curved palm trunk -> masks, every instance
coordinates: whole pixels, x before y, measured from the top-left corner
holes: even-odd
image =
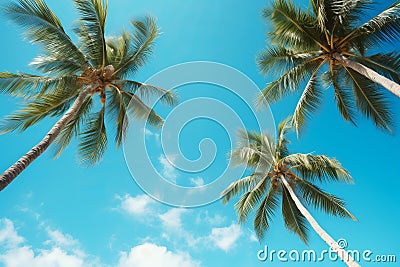
[[[302,214],[305,217],[316,232],[330,247],[341,259],[347,266],[354,267],[361,267],[342,247],[340,247],[337,243],[317,222],[308,211],[300,201],[292,188],[283,176],[280,176],[282,182],[289,192],[291,197]]]
[[[15,163],[10,167],[2,174],[0,176],[0,191],[2,190],[9,184],[31,163],[44,152],[55,139],[61,131],[71,120],[76,114],[81,107],[86,97],[93,87],[91,85],[84,90],[80,93],[72,105],[69,109],[57,122],[40,142],[30,150]]]
[[[393,94],[400,98],[400,85],[387,78],[373,70],[359,63],[349,59],[337,53],[335,55],[334,53],[334,58],[342,63],[347,67],[351,68],[352,69],[371,80],[376,83],[379,84],[385,88]]]

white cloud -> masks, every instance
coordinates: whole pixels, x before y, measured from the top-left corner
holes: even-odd
[[[215,246],[227,252],[232,248],[234,247],[236,242],[242,234],[242,230],[238,224],[232,223],[231,226],[227,227],[219,228],[213,228],[209,237],[208,238]]]
[[[211,215],[210,216],[208,210],[205,211],[200,213],[199,213],[196,219],[196,224],[204,224],[204,223],[211,226],[219,226],[223,224],[226,220],[227,218],[219,214]]]
[[[153,136],[155,140],[159,142],[160,138],[160,134],[158,133],[154,133],[148,129],[146,128],[144,128],[144,134],[146,138],[152,137]]]
[[[151,212],[151,207],[150,209],[149,205],[155,202],[153,199],[146,195],[140,195],[133,197],[127,194],[123,197],[117,196],[117,198],[121,200],[120,208],[129,214],[137,216],[140,215],[147,214]]]
[[[196,177],[198,178],[191,178],[190,181],[195,187],[200,187],[204,185],[204,180],[200,177]]]
[[[196,261],[191,258],[189,254],[180,252],[176,253],[169,251],[166,247],[153,244],[149,243],[146,243],[132,248],[129,253],[125,252],[121,253],[119,262],[119,266],[124,267],[128,266],[131,267],[195,267],[200,267],[200,262]]]
[[[6,218],[0,220],[0,244],[3,244],[6,248],[14,247],[24,242],[24,238],[18,235],[14,227],[14,225],[12,221]]]
[[[159,160],[160,164],[162,165],[162,169],[161,173],[163,176],[165,178],[175,183],[176,183],[176,179],[178,176],[178,174],[173,164],[176,159],[176,155],[168,155],[167,157],[163,155],[160,155]]]
[[[249,238],[251,242],[259,242],[258,238],[257,237],[254,233],[251,233],[250,237]]]
[[[181,215],[187,212],[187,210],[178,208],[173,208],[171,209],[165,213],[159,215],[160,220],[161,219],[163,226],[169,230],[182,230],[182,220]]]
[[[56,229],[56,231],[46,228],[46,231],[51,239],[43,243],[45,243],[52,246],[46,249],[40,248],[34,249],[29,245],[23,244],[25,240],[16,230],[12,221],[8,219],[2,219],[0,226],[0,252],[1,250],[0,261],[5,267],[23,267],[27,266],[34,267],[50,266],[59,267],[68,267],[72,266],[76,267],[87,266],[95,266],[92,259],[79,250],[79,242],[72,238],[72,236],[64,234]]]

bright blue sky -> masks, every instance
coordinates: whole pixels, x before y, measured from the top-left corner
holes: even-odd
[[[148,260],[160,260],[164,266],[263,266],[270,264],[281,266],[279,262],[270,263],[257,261],[257,251],[267,245],[274,250],[308,249],[297,237],[286,230],[278,213],[265,239],[259,243],[252,239],[252,223],[238,227],[232,203],[226,206],[218,202],[197,209],[177,209],[151,201],[134,182],[126,166],[122,150],[116,151],[111,141],[102,164],[92,168],[85,168],[78,163],[75,152],[76,144],[72,144],[58,160],[52,160],[50,151],[45,153],[17,178],[0,196],[0,265],[9,266],[118,266],[162,266]],[[400,141],[396,134],[392,136],[375,129],[371,122],[361,119],[357,128],[343,121],[334,106],[332,92],[327,92],[322,110],[309,124],[300,142],[293,139],[292,152],[311,152],[337,157],[355,178],[355,185],[324,185],[325,189],[342,197],[347,201],[349,209],[358,217],[359,222],[339,219],[311,210],[319,222],[335,239],[346,238],[351,249],[369,249],[378,254],[396,254],[400,257],[399,249],[398,205],[400,198],[398,191],[400,184],[396,171]],[[128,28],[128,18],[151,14],[158,18],[158,24],[163,33],[157,42],[154,55],[147,66],[140,70],[136,79],[143,81],[162,69],[180,63],[197,60],[214,61],[229,65],[245,73],[262,89],[268,79],[257,73],[254,57],[265,45],[266,24],[259,14],[268,1],[206,0],[200,1],[156,0],[146,1],[110,0],[108,27],[108,35],[117,34],[122,27]],[[21,40],[21,31],[12,25],[1,15],[0,71],[29,71],[27,65],[38,53],[38,48]],[[0,135],[1,158],[0,169],[4,170],[41,139],[55,121],[47,120],[21,134]],[[48,4],[56,11],[67,28],[77,16],[71,1],[47,0]],[[291,97],[272,107],[276,122],[293,112],[296,97]],[[0,117],[5,116],[17,108],[19,101],[7,96],[0,96]],[[219,131],[215,125],[205,129],[199,121],[192,131],[198,133],[197,139],[212,137],[213,130]],[[197,147],[189,138],[181,144],[188,156],[196,157]],[[310,247],[319,252],[327,247],[312,231]],[[311,266],[339,266],[344,264],[327,262]],[[216,143],[224,148],[224,137],[216,137]],[[198,91],[194,96],[184,94],[184,100],[199,95]],[[157,144],[157,131],[150,137]],[[399,106],[399,100],[393,98],[393,107]],[[155,152],[152,156],[157,160],[161,156]],[[302,267],[304,263],[286,263]],[[380,264],[386,267],[397,264]],[[203,96],[209,96],[206,89]]]

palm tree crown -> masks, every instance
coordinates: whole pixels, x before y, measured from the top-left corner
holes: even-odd
[[[286,227],[291,231],[295,233],[306,243],[308,239],[306,218],[302,213],[290,194],[289,189],[294,191],[301,201],[325,212],[335,216],[355,218],[345,207],[344,201],[333,195],[325,192],[314,184],[314,182],[341,182],[352,183],[352,178],[336,159],[332,159],[322,155],[300,154],[290,154],[287,146],[289,142],[286,136],[289,130],[291,117],[279,124],[278,131],[278,136],[275,141],[270,135],[244,132],[240,133],[241,141],[238,148],[232,151],[232,156],[237,164],[245,164],[254,171],[248,176],[232,183],[223,193],[224,204],[237,195],[242,194],[235,206],[240,224],[245,222],[253,210],[255,210],[254,228],[259,240],[263,238],[281,201],[282,213]],[[286,181],[291,188],[285,187]]]
[[[1,128],[2,133],[18,130],[22,131],[47,117],[59,116],[65,113],[78,98],[82,96],[81,105],[55,139],[57,156],[62,152],[74,136],[80,136],[79,153],[83,161],[93,165],[100,160],[106,148],[107,138],[105,119],[108,115],[111,125],[115,125],[115,139],[118,147],[123,140],[125,131],[128,125],[125,118],[128,111],[142,118],[149,113],[148,119],[151,124],[158,126],[162,125],[162,119],[141,100],[153,94],[162,95],[161,101],[172,105],[176,99],[171,93],[160,88],[128,79],[128,77],[135,74],[139,68],[145,64],[153,50],[154,42],[159,33],[155,20],[151,16],[139,21],[131,20],[132,32],[123,31],[119,37],[105,38],[105,31],[108,3],[101,0],[73,0],[80,16],[74,28],[79,43],[75,44],[67,34],[59,19],[42,0],[18,0],[18,2],[9,4],[5,10],[12,20],[25,29],[25,35],[30,42],[41,45],[43,54],[32,61],[31,66],[44,75],[35,75],[24,73],[15,74],[7,72],[0,73],[0,92],[23,97],[26,104],[22,109],[7,117]],[[95,105],[97,98],[101,104]],[[134,104],[129,106],[131,100]]]
[[[266,74],[278,73],[278,79],[268,84],[259,100],[261,104],[264,98],[269,102],[273,103],[287,95],[298,91],[301,87],[302,82],[307,81],[306,85],[294,112],[293,121],[298,133],[308,117],[317,111],[322,101],[324,88],[333,87],[335,100],[339,110],[344,119],[355,124],[357,109],[365,116],[373,120],[377,127],[390,131],[393,125],[393,119],[383,87],[400,97],[400,75],[400,55],[396,52],[367,55],[367,51],[391,42],[399,40],[400,34],[400,5],[398,1],[369,21],[362,23],[371,4],[369,0],[311,0],[311,10],[305,10],[298,8],[289,0],[277,0],[272,3],[272,7],[264,10],[263,15],[271,21],[272,27],[269,37],[273,45],[265,50],[258,58],[258,63],[262,72]]]

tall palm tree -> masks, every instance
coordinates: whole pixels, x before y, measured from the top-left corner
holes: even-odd
[[[298,9],[290,0],[277,0],[272,3],[272,8],[266,8],[263,12],[263,16],[271,21],[272,29],[269,35],[272,45],[262,52],[258,59],[258,64],[263,74],[278,74],[277,79],[267,85],[259,99],[260,104],[265,97],[268,102],[273,103],[285,96],[300,90],[303,82],[307,81],[302,94],[294,111],[293,121],[298,134],[308,117],[316,112],[322,101],[323,89],[332,86],[334,91],[334,97],[340,112],[344,119],[355,124],[356,110],[360,111],[364,116],[373,120],[376,126],[390,132],[393,125],[392,113],[389,108],[384,89],[400,98],[400,54],[396,52],[367,55],[367,52],[396,41],[400,40],[400,0],[396,2],[378,15],[364,23],[367,10],[370,10],[371,0],[311,0],[311,10]]]
[[[335,242],[335,241],[317,222],[304,205],[309,205],[335,216],[346,217],[357,220],[346,208],[344,201],[333,195],[325,192],[314,184],[314,182],[341,182],[352,183],[352,178],[336,159],[332,159],[322,155],[300,154],[291,154],[288,149],[288,140],[286,136],[291,126],[290,117],[279,124],[278,131],[278,136],[275,141],[270,135],[254,133],[240,132],[239,148],[232,151],[232,158],[236,164],[246,164],[252,171],[250,175],[232,183],[222,194],[224,204],[228,203],[235,196],[242,195],[235,205],[239,223],[245,223],[252,211],[255,211],[254,228],[259,239],[263,238],[281,201],[282,213],[285,225],[288,229],[296,234],[307,244],[308,239],[307,230],[307,221],[315,231],[348,266],[359,266],[349,254]]]
[[[108,3],[101,0],[73,0],[80,17],[74,29],[79,43],[75,44],[67,34],[58,18],[42,0],[19,0],[15,3],[10,3],[5,10],[12,20],[25,29],[25,35],[30,42],[41,45],[43,55],[34,59],[31,65],[44,75],[4,72],[0,73],[0,92],[23,98],[26,105],[20,110],[6,118],[1,128],[1,134],[16,130],[22,131],[48,117],[61,117],[42,140],[0,176],[0,191],[12,181],[34,160],[55,141],[56,157],[62,152],[74,137],[80,137],[79,152],[80,156],[85,163],[94,164],[100,160],[107,146],[106,117],[110,118],[110,125],[115,126],[117,148],[123,140],[128,123],[124,116],[130,112],[140,118],[148,119],[149,123],[156,126],[162,125],[162,119],[141,100],[153,94],[162,95],[161,100],[168,104],[173,104],[176,100],[174,95],[165,90],[129,79],[147,61],[153,50],[154,42],[159,33],[155,20],[151,16],[139,21],[135,20],[130,21],[133,28],[132,32],[124,32],[118,37],[105,38],[105,31]],[[133,105],[128,105],[132,100]]]

